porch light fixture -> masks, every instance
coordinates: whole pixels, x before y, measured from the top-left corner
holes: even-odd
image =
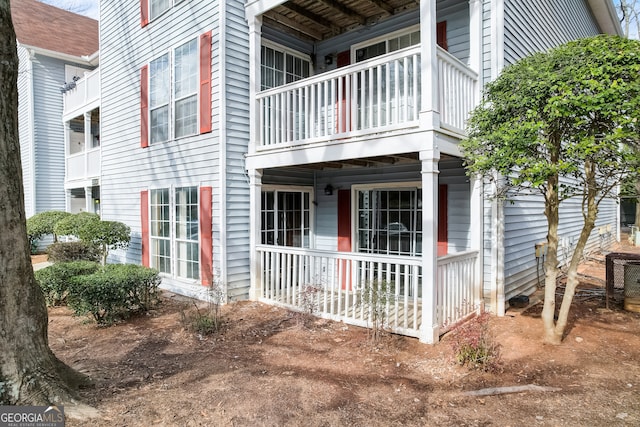
[[[324,194],[329,196],[333,195],[334,188],[331,184],[327,184],[325,188],[324,189]]]
[[[333,62],[333,55],[331,54],[329,54],[324,57],[325,65],[331,65]]]

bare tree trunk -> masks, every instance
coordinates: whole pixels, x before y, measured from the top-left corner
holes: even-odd
[[[636,226],[640,226],[640,180],[635,183],[635,218],[634,223]]]
[[[48,345],[47,329],[48,319],[43,295],[34,279],[26,230],[20,151],[18,139],[17,108],[17,76],[18,64],[15,35],[11,19],[9,0],[0,0],[0,231],[0,321],[0,404],[44,404],[69,402],[71,398],[70,385],[83,377],[60,362],[53,354]]]
[[[584,218],[583,227],[572,256],[567,273],[567,280],[563,297],[555,327],[555,335],[562,339],[568,322],[568,316],[571,304],[577,287],[579,283],[577,270],[585,249],[589,237],[595,226],[595,222],[597,218],[598,207],[596,201],[597,194],[596,189],[596,174],[595,165],[590,161],[586,161],[584,167],[585,171],[586,193],[583,200],[583,207],[586,202],[587,208],[587,212],[583,214]]]
[[[542,316],[544,331],[544,341],[551,344],[560,344],[562,337],[557,335],[555,327],[555,310],[556,306],[555,297],[558,273],[558,236],[559,214],[558,175],[553,178],[550,178],[545,196],[546,201],[545,206],[545,214],[547,218],[548,225],[547,244],[547,257],[545,261],[545,292]]]

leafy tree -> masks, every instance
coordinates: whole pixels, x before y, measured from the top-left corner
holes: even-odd
[[[468,124],[469,138],[461,143],[469,172],[493,179],[498,174],[500,188],[514,190],[532,190],[544,196],[548,244],[545,281],[545,297],[542,315],[546,341],[555,344],[561,343],[567,323],[569,308],[578,283],[577,268],[588,239],[595,225],[599,205],[605,198],[614,196],[615,189],[624,177],[638,173],[638,157],[636,153],[640,128],[640,42],[613,36],[602,35],[568,43],[548,52],[532,55],[505,69],[495,81],[487,85],[483,102],[473,111]],[[554,321],[556,280],[559,274],[558,261],[559,204],[571,197],[581,197],[584,223],[568,266],[566,288],[556,321]]]
[[[103,266],[105,265],[109,249],[127,248],[130,241],[130,228],[123,223],[114,221],[101,221],[99,215],[85,212],[82,212],[65,218],[56,224],[55,231],[61,235],[71,235],[76,237],[88,244],[96,245],[101,248]]]
[[[80,238],[80,230],[88,224],[88,223],[101,221],[99,215],[87,212],[81,212],[79,213],[70,215],[57,222],[54,227],[54,231],[57,235],[68,236],[75,236]]]
[[[15,33],[11,19],[9,0],[0,0],[0,214],[0,335],[0,405],[62,404],[71,400],[74,386],[83,377],[58,360],[49,348],[47,331],[48,319],[44,298],[35,279],[31,263],[26,228],[20,149],[18,138],[17,91],[18,62]]]
[[[124,249],[128,247],[130,240],[130,227],[121,222],[113,221],[88,221],[80,228],[78,236],[82,241],[97,245],[101,248],[102,258],[102,264],[106,265],[109,249]]]
[[[51,234],[54,238],[54,242],[57,242],[57,235],[54,230],[56,224],[63,219],[71,215],[70,213],[62,211],[47,211],[38,213],[27,219],[27,233],[30,238],[35,240],[39,239],[43,236]]]

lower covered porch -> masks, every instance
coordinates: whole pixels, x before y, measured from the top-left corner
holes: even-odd
[[[460,158],[444,155],[440,158],[409,153],[401,156],[352,159],[344,162],[321,163],[250,171],[252,186],[252,299],[363,327],[382,326],[391,332],[420,338],[423,342],[432,342],[455,325],[482,308],[481,275],[482,215],[480,185],[467,177]]]
[[[436,302],[422,297],[432,293],[422,288],[433,286],[422,279],[422,258],[343,253],[260,245],[257,249],[260,268],[258,299],[263,302],[303,311],[317,316],[364,327],[371,327],[375,322],[393,333],[416,337],[420,337],[424,311],[429,303],[435,307],[439,334],[445,333],[459,322],[478,311],[478,251],[472,250],[439,257],[437,263]]]

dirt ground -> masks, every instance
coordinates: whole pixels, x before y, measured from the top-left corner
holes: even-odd
[[[180,312],[193,310],[192,302],[168,293],[157,311],[111,327],[100,328],[85,319],[71,316],[67,308],[54,308],[49,311],[50,344],[58,358],[94,379],[94,386],[81,391],[82,399],[100,411],[98,419],[68,419],[67,426],[450,426],[640,426],[640,314],[622,310],[622,292],[617,292],[610,310],[606,309],[601,285],[605,266],[595,257],[580,270],[589,277],[574,301],[568,335],[561,346],[542,345],[541,303],[533,303],[529,308],[507,311],[507,316],[490,319],[491,330],[501,347],[502,370],[491,373],[470,370],[453,363],[451,345],[455,335],[447,334],[437,346],[423,345],[415,339],[389,335],[373,346],[365,329],[320,319],[307,319],[296,313],[255,302],[236,302],[224,307],[225,331],[215,336],[200,337],[184,328]],[[464,393],[490,387],[503,387],[535,385],[560,389],[555,391],[535,391],[475,397]]]

